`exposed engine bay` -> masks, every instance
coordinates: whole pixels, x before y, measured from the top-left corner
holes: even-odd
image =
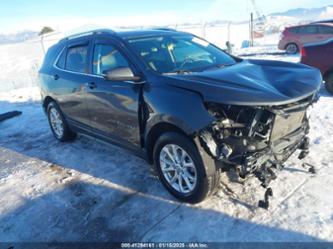
[[[300,150],[299,159],[303,158],[308,154],[309,140],[307,136],[309,132],[309,124],[306,110],[317,99],[313,95],[307,98],[291,104],[280,106],[258,106],[254,107],[211,104],[207,104],[207,108],[212,116],[216,118],[215,122],[209,127],[201,131],[200,135],[200,140],[201,144],[209,155],[222,163],[222,171],[227,171],[233,168],[241,178],[245,178],[253,173],[261,182],[263,187],[267,188],[270,182],[276,178],[275,171],[283,169],[283,164],[296,150]]]

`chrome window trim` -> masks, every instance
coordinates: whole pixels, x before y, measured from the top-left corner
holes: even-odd
[[[64,46],[57,56],[55,62],[53,63],[53,67],[57,69],[58,70],[65,72],[77,74],[79,75],[90,76],[101,78],[105,78],[103,76],[91,74],[83,73],[69,70],[65,69],[63,69],[57,66],[57,64],[59,60],[61,55],[66,48],[67,50],[67,46]]]
[[[95,33],[93,31],[89,31],[85,33],[83,33],[75,34],[67,37],[67,40],[71,40],[77,38],[88,36],[92,35],[93,34]]]

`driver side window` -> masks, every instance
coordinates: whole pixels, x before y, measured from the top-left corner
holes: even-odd
[[[103,75],[107,71],[120,67],[129,67],[129,64],[127,60],[122,55],[114,46],[107,44],[96,44],[94,49],[93,70],[93,74],[99,75]]]

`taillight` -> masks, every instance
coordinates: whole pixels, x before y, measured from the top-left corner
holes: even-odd
[[[301,57],[304,58],[306,57],[306,51],[304,47],[301,49]]]

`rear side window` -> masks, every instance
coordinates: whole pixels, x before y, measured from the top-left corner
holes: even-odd
[[[299,32],[302,34],[317,34],[318,32],[318,27],[313,25],[309,26],[305,26],[301,27],[300,28]]]
[[[66,66],[65,68],[70,71],[78,72],[83,73],[87,73],[88,63],[88,47],[89,46],[86,45],[82,46],[77,46],[68,48],[67,52],[66,61]]]
[[[322,34],[332,34],[333,36],[333,27],[327,26],[319,26],[319,33]]]
[[[101,75],[105,74],[106,71],[114,69],[120,67],[129,67],[129,63],[116,48],[111,45],[105,44],[96,44],[95,47],[94,52],[93,69],[93,73],[97,75]]]

